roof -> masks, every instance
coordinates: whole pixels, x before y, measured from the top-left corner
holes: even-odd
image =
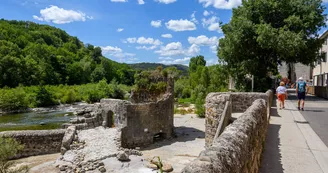
[[[328,36],[328,30],[327,30],[318,38],[322,39]]]

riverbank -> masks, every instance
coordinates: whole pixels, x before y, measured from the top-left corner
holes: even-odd
[[[128,94],[132,87],[113,82],[108,84],[105,80],[102,80],[97,83],[92,83],[80,85],[56,85],[34,86],[22,86],[14,88],[0,88],[0,112],[5,113],[16,113],[25,112],[37,107],[59,106],[62,104],[72,104],[76,102],[83,102],[92,103],[99,102],[103,98],[112,98],[121,99],[128,98]]]

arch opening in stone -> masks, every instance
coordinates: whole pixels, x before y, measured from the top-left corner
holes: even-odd
[[[163,140],[166,139],[167,134],[166,136],[166,134],[161,132],[162,133],[158,133],[153,136],[153,142],[158,142]]]

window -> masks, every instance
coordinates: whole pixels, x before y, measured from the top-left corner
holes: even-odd
[[[321,61],[324,62],[326,62],[327,57],[327,53],[326,52],[322,52],[322,57]]]
[[[323,39],[325,39],[324,44],[325,45],[327,45],[327,38],[327,37]]]

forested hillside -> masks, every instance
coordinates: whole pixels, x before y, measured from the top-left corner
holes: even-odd
[[[84,84],[92,82],[97,82],[104,78],[109,81],[115,78],[118,82],[123,84],[132,85],[134,72],[127,64],[121,64],[110,60],[102,56],[102,52],[100,47],[95,47],[89,44],[85,45],[76,37],[72,37],[62,30],[57,28],[46,25],[42,25],[31,22],[19,21],[11,21],[0,19],[0,87],[15,87],[21,84],[25,86],[44,84],[54,85],[61,84]]]
[[[158,66],[162,66],[164,68],[170,67],[174,67],[178,70],[180,70],[182,75],[187,76],[188,74],[188,70],[189,70],[188,66],[183,65],[179,64],[166,65],[158,63],[144,63],[146,62],[143,63],[129,64],[130,67],[137,70],[155,70]]]

